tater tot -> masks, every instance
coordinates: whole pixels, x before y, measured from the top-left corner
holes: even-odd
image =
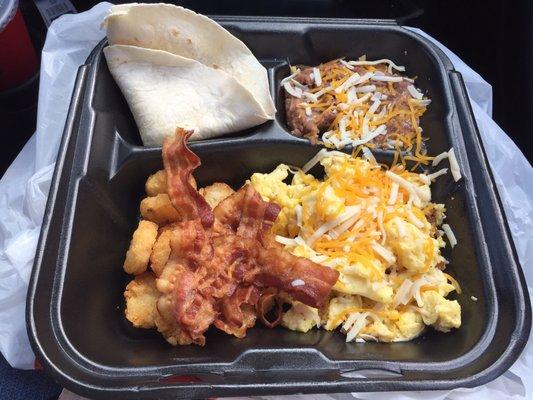
[[[167,175],[165,170],[159,170],[154,174],[150,175],[146,182],[145,187],[146,193],[150,196],[155,196],[159,194],[167,193]]]
[[[199,192],[206,200],[211,207],[214,208],[224,199],[234,193],[234,191],[228,184],[217,182],[209,186],[200,189]]]
[[[141,220],[136,230],[133,234],[123,267],[127,273],[137,275],[143,273],[147,267],[152,249],[157,237],[158,225],[149,221]]]
[[[155,277],[150,271],[137,276],[128,284],[124,293],[124,297],[126,301],[126,305],[125,316],[135,327],[148,329],[156,327],[155,323],[155,319],[157,311],[157,301],[161,293],[157,290]]]
[[[156,241],[152,249],[152,252],[150,256],[150,260],[151,268],[157,276],[160,276],[168,260],[171,250],[170,241],[172,234],[172,230],[164,230],[159,236]]]
[[[178,221],[180,217],[179,213],[172,204],[168,195],[163,193],[152,197],[148,197],[142,200],[140,206],[141,215],[146,219],[160,225],[166,223]]]
[[[168,193],[167,182],[167,175],[165,170],[159,170],[154,174],[150,175],[146,182],[145,187],[146,192],[148,196],[155,196],[159,194]],[[195,180],[192,174],[189,179],[189,183],[196,189],[197,185]]]

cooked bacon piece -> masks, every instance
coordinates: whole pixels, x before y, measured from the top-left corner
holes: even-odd
[[[208,204],[188,182],[192,172],[200,164],[198,159],[185,145],[190,132],[178,131],[175,141],[166,140],[163,149],[165,167],[168,177],[168,193],[183,220],[161,228],[166,232],[168,244],[162,243],[163,250],[170,245],[170,255],[162,254],[161,259],[168,258],[164,267],[157,266],[158,273],[157,288],[162,294],[157,304],[159,316],[154,322],[170,343],[205,345],[205,333],[211,324],[228,333],[243,338],[248,328],[254,325],[258,313],[265,325],[272,327],[280,323],[282,302],[275,297],[280,289],[307,305],[318,307],[325,302],[338,276],[337,271],[287,253],[273,240],[271,228],[280,210],[278,205],[264,201],[252,185],[247,185],[220,202],[213,212]],[[268,321],[265,316],[273,297],[276,301],[275,321]]]
[[[229,229],[233,231],[236,231],[239,225],[241,219],[242,211],[241,207],[242,201],[245,195],[245,190],[241,189],[221,201],[213,211],[216,224],[215,229]]]
[[[212,226],[214,219],[212,210],[207,202],[190,182],[191,172],[201,165],[199,157],[190,150],[186,144],[188,138],[192,135],[193,131],[188,131],[178,128],[176,134],[176,138],[166,138],[163,144],[163,161],[165,169],[167,173],[167,184],[169,196],[174,206],[179,212],[183,220],[190,220],[199,219],[205,228]]]
[[[261,296],[256,306],[258,317],[263,324],[268,327],[273,328],[280,324],[282,320],[283,312],[283,303],[279,296],[278,291],[274,290],[266,289]],[[273,316],[272,320],[266,317],[269,313]]]
[[[257,239],[263,242],[267,235],[269,235],[272,226],[280,211],[280,207],[276,204],[267,202],[263,200],[258,192],[250,185],[245,185],[241,190],[245,190],[245,194],[241,201],[240,209],[242,210],[236,234],[244,238]]]
[[[295,299],[309,306],[318,308],[324,304],[328,297],[332,287],[337,281],[339,274],[336,270],[315,263],[308,259],[295,256],[290,253],[278,248],[271,247],[266,249],[260,249],[258,257],[258,262],[260,266],[261,272],[255,276],[255,282],[266,287],[274,287],[286,292]]]
[[[259,298],[260,293],[258,288],[254,286],[244,286],[238,288],[231,296],[223,299],[220,303],[220,316],[213,322],[217,328],[235,336],[242,339],[246,334],[247,329],[254,326],[256,318],[255,306]]]

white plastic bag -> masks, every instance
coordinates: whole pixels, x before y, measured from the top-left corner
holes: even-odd
[[[36,132],[28,142],[0,181],[0,350],[12,367],[30,369],[34,367],[34,357],[27,338],[25,320],[25,307],[26,293],[56,157],[63,131],[71,95],[78,67],[83,64],[93,47],[106,35],[100,28],[100,23],[111,4],[101,3],[88,12],[64,15],[53,22],[49,29],[42,55],[39,95],[37,126]]]
[[[37,128],[36,132],[0,181],[0,350],[11,365],[18,368],[33,369],[34,357],[28,342],[25,324],[25,297],[48,191],[73,86],[78,66],[83,63],[92,49],[104,36],[100,24],[109,7],[110,3],[100,3],[88,12],[72,15],[65,15],[54,21],[50,27],[43,51]],[[449,56],[457,70],[462,73],[471,99],[475,115],[502,200],[522,266],[531,291],[533,283],[533,170],[525,158],[511,140],[490,118],[492,110],[492,90],[490,85],[445,47],[417,29],[413,29],[436,43]],[[495,381],[478,388],[436,392],[375,393],[353,394],[358,399],[476,399],[482,397],[498,399],[508,398],[519,399],[533,397],[533,350],[530,339],[525,351],[509,371]],[[305,396],[306,399],[350,399],[350,394]],[[287,396],[301,400],[304,396]]]

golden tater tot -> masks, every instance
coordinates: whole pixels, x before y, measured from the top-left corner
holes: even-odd
[[[128,284],[124,293],[124,297],[126,301],[126,305],[125,316],[135,327],[148,329],[156,327],[155,323],[155,319],[157,311],[157,303],[160,293],[157,289],[155,276],[149,271],[137,276]]]
[[[155,196],[159,194],[167,193],[167,175],[165,170],[159,170],[154,174],[150,175],[146,182],[145,187],[146,193],[150,196]]]
[[[159,194],[168,193],[167,182],[167,175],[165,170],[159,170],[154,174],[150,175],[146,182],[145,187],[146,192],[148,196],[155,196]],[[189,179],[189,183],[196,189],[197,185],[195,180],[192,174]]]
[[[149,221],[141,220],[136,230],[133,234],[123,267],[126,273],[137,275],[143,273],[147,268],[153,246],[157,237],[158,225]]]
[[[160,276],[166,263],[167,263],[171,250],[170,241],[172,234],[172,230],[164,230],[157,239],[152,249],[152,252],[150,256],[150,261],[151,267],[154,272],[156,276]]]
[[[199,192],[206,200],[211,207],[214,208],[223,200],[235,192],[228,184],[217,182],[209,186],[200,189]]]
[[[146,219],[160,225],[166,223],[178,221],[180,217],[179,213],[172,204],[168,195],[164,193],[152,197],[148,197],[142,200],[140,206],[141,215]]]

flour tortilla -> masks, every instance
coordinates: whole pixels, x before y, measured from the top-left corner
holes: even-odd
[[[208,67],[197,61],[163,51],[124,45],[115,45],[104,48],[104,52],[110,72],[119,86],[131,109],[145,146],[160,146],[164,138],[174,134],[177,127],[195,130],[191,140],[206,139],[228,133],[240,131],[262,123],[267,120],[262,109],[252,96],[235,78],[223,71]]]
[[[214,21],[204,16],[182,7],[168,4],[144,4],[133,3],[113,6],[103,25],[107,28],[107,36],[110,44],[132,45],[147,48],[162,50],[197,61],[209,67],[222,70],[232,76],[245,88],[249,91],[262,110],[264,119],[273,119],[276,110],[270,94],[266,69],[259,62],[243,42],[235,37]]]

